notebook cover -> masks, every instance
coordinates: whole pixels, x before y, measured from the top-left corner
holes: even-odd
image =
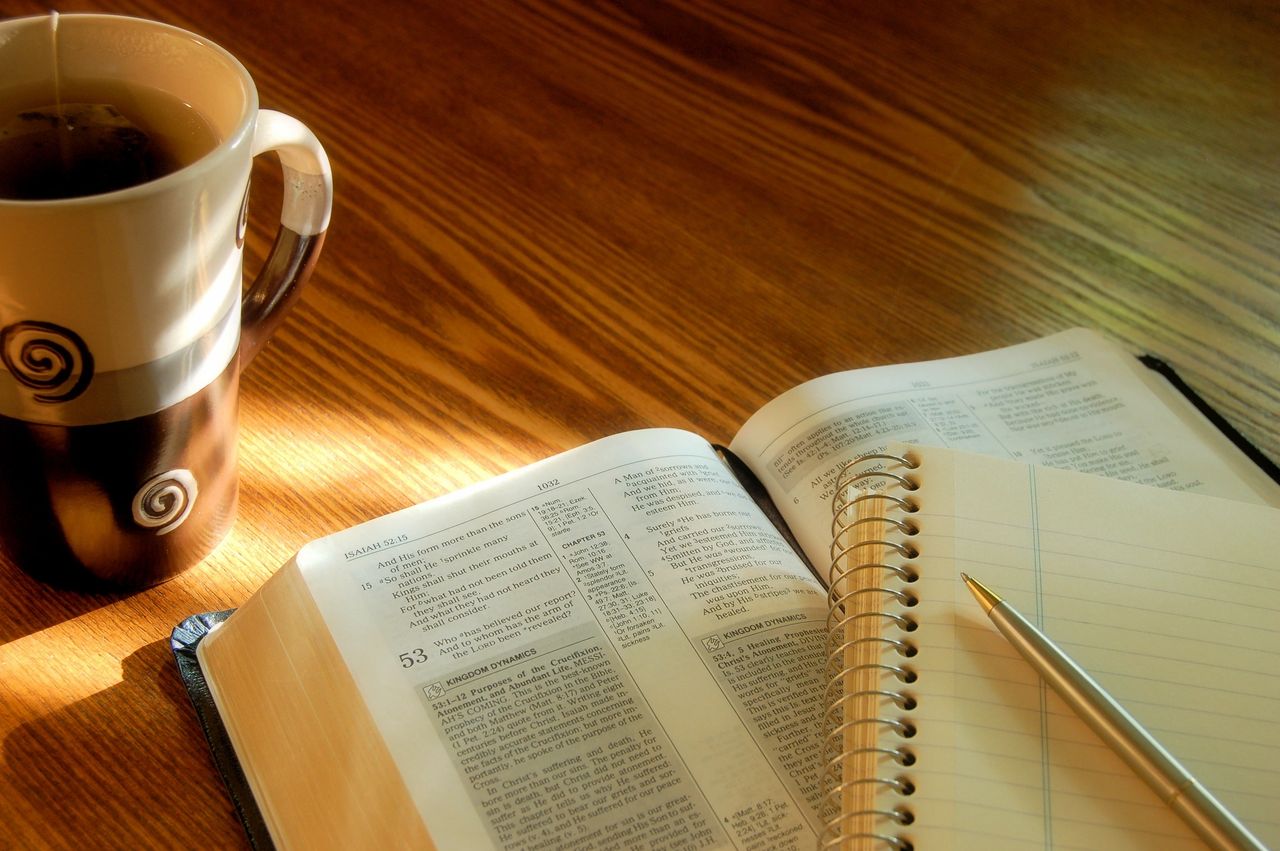
[[[196,655],[196,648],[212,628],[226,620],[234,609],[192,615],[173,629],[170,642],[180,676],[191,700],[211,751],[213,758],[252,847],[258,851],[274,851],[274,845],[231,743],[224,724],[218,712]]]

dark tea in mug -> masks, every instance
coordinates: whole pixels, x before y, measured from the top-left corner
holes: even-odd
[[[161,177],[204,157],[218,145],[219,138],[207,120],[190,105],[161,90],[114,80],[70,80],[22,89],[0,89],[0,198],[19,200],[43,200],[85,196],[122,189]]]

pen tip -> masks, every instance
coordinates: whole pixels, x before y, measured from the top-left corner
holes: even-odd
[[[965,584],[986,613],[990,613],[992,609],[1002,601],[1000,597],[977,580],[962,572],[961,577]]]

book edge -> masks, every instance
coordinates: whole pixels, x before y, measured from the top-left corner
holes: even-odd
[[[236,610],[228,609],[195,614],[185,619],[174,628],[171,634],[170,643],[180,677],[194,708],[211,754],[251,846],[256,851],[275,851],[275,846],[242,767],[235,753],[227,729],[214,700],[196,651],[201,642]]]
[[[1230,442],[1266,475],[1280,485],[1280,467],[1251,442],[1228,421],[1225,417],[1194,390],[1178,373],[1170,363],[1154,355],[1143,354],[1137,356],[1139,362],[1156,373],[1181,395],[1200,413]]]

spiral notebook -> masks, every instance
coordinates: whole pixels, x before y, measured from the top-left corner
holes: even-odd
[[[1009,600],[1088,670],[1264,843],[1280,848],[1280,514],[1279,510],[934,448],[898,445],[889,450],[915,467],[884,457],[847,468],[833,501],[829,670],[823,843],[826,847],[919,849],[1199,849],[1201,842],[1043,683],[990,624],[958,578],[961,570],[971,573]]]

